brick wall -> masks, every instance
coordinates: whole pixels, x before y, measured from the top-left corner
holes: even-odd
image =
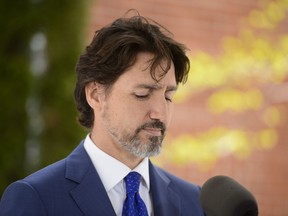
[[[266,2],[264,1],[238,0],[138,0],[131,1],[126,0],[97,0],[90,8],[89,14],[88,42],[92,37],[94,31],[121,16],[130,8],[135,8],[143,15],[152,18],[166,27],[174,33],[176,39],[187,45],[192,53],[203,51],[213,55],[218,55],[221,51],[221,43],[224,37],[237,35],[247,16],[252,10],[261,6],[259,2]],[[180,166],[172,163],[167,163],[162,166],[183,178],[201,185],[209,178],[215,175],[219,174],[231,176],[251,191],[255,196],[258,202],[261,216],[284,216],[288,215],[288,189],[287,185],[288,179],[288,147],[287,143],[288,137],[288,126],[287,122],[278,128],[280,142],[271,150],[258,150],[253,151],[249,158],[241,160],[231,156],[223,157],[216,163],[212,169],[204,171],[200,169],[194,164],[188,164]],[[192,109],[193,115],[198,117],[194,119],[194,131],[207,129],[209,124],[213,124],[213,119],[209,119],[200,109]],[[286,19],[281,28],[277,29],[273,34],[288,33],[288,20]],[[283,101],[283,105],[288,111],[288,101]],[[176,121],[182,121],[179,111],[179,116],[175,115]],[[173,126],[171,130],[177,130]],[[177,127],[179,133],[179,125]]]
[[[89,36],[93,35],[94,30],[102,26],[123,15],[128,9],[133,8],[138,10],[143,15],[151,18],[160,23],[174,33],[176,39],[187,45],[191,50],[192,52],[200,50],[212,53],[217,52],[223,35],[234,35],[238,33],[238,29],[241,22],[241,18],[246,16],[252,8],[257,5],[257,1],[243,0],[232,1],[230,0],[182,0],[178,1],[174,0],[141,0],[132,1],[126,0],[98,0],[91,9],[91,14]]]

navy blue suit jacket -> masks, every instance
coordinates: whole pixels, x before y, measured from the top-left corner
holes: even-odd
[[[116,216],[112,205],[101,181],[84,147],[82,142],[68,157],[45,168],[23,179],[13,183],[5,190],[0,203],[0,216],[79,216],[83,215],[88,216]],[[155,167],[150,161],[149,167],[150,173],[150,181],[154,215],[157,216],[203,216],[204,214],[199,201],[200,188],[176,177],[159,168]]]

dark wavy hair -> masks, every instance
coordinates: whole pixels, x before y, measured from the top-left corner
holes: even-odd
[[[79,113],[79,121],[82,126],[89,128],[93,127],[94,117],[93,111],[86,100],[85,91],[85,87],[88,83],[93,82],[99,83],[104,85],[105,89],[109,89],[125,71],[135,63],[137,54],[141,52],[148,52],[154,54],[150,62],[150,69],[151,77],[157,81],[155,74],[155,70],[164,59],[168,61],[167,66],[163,68],[163,77],[168,71],[173,61],[175,69],[175,76],[177,84],[186,82],[190,66],[188,57],[185,55],[186,47],[182,44],[177,42],[172,38],[172,34],[165,28],[152,20],[141,16],[137,12],[137,16],[128,17],[123,17],[116,20],[111,24],[95,32],[94,38],[89,46],[87,46],[85,51],[80,57],[76,67],[77,79],[74,95]]]

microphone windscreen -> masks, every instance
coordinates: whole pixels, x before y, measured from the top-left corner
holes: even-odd
[[[258,206],[256,200],[252,194],[245,188],[240,184],[231,178],[226,176],[215,176],[205,182],[202,188],[200,195],[200,201],[203,208],[207,216],[258,216]]]

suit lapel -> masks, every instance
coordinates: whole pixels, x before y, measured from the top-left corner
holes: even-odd
[[[151,188],[152,198],[154,213],[155,216],[171,216],[180,215],[181,210],[180,207],[180,199],[177,193],[171,189],[170,184],[170,180],[159,170],[150,163],[149,171],[150,173],[150,182]]]
[[[82,143],[67,157],[66,170],[66,178],[67,178],[79,184],[74,189],[69,192],[79,207],[86,216],[90,216],[101,215],[106,216],[116,215],[114,211],[113,207],[106,192],[102,182],[93,165],[89,157],[84,148],[83,143]]]
[[[112,205],[101,180],[85,150],[82,142],[66,159],[66,173],[65,177],[78,184],[70,193],[77,205],[86,216],[99,215],[116,216]],[[170,188],[170,180],[157,168],[153,166],[151,162],[149,164],[150,181],[154,214],[156,216],[171,216],[180,215],[181,210],[180,207],[180,199],[177,193]]]

